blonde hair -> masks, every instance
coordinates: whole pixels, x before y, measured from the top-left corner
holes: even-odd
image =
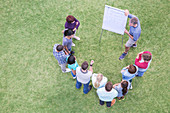
[[[96,81],[94,85],[97,89],[100,85],[101,80],[102,82],[103,76],[100,72],[97,76]]]

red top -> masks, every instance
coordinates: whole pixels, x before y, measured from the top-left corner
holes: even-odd
[[[143,52],[139,54],[139,58],[136,58],[135,61],[135,65],[139,67],[140,68],[145,69],[149,66],[148,65],[149,62],[144,62],[146,61],[142,62],[138,62],[141,60],[142,56],[142,54],[147,53],[151,55],[152,58],[152,54],[148,51],[144,51],[146,52]]]

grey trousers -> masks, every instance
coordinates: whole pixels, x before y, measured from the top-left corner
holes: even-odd
[[[62,72],[65,72],[66,71],[66,67],[67,63],[63,64],[59,64],[59,65],[61,68]]]

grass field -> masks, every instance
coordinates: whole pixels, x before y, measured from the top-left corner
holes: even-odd
[[[96,113],[94,112],[103,113],[119,113],[123,112],[136,113],[166,113],[170,112],[169,105],[170,107],[170,89],[168,85],[169,81],[170,51],[170,39],[169,30],[170,24],[169,20],[170,18],[169,9],[170,4],[169,0],[107,0],[105,4],[122,9],[128,9],[130,12],[138,17],[141,23],[142,32],[139,40],[138,41],[138,47],[130,50],[128,55],[123,61],[119,61],[118,58],[124,50],[121,46],[121,36],[117,34],[104,30],[100,45],[99,40],[103,19],[104,8],[105,0],[0,0],[0,63],[0,112],[3,113],[17,112],[38,113],[42,112],[69,113]],[[109,79],[113,83],[117,83],[121,81],[121,74],[120,72],[122,68],[134,62],[136,56],[139,52],[147,50],[152,52],[153,56],[152,62],[147,72],[140,78],[134,78],[133,83],[133,89],[129,91],[124,101],[117,101],[113,107],[108,109],[106,106],[100,106],[98,101],[99,101],[94,88],[86,95],[83,94],[83,87],[79,91],[75,86],[75,80],[73,80],[70,73],[65,74],[61,72],[61,68],[57,65],[57,61],[54,57],[52,52],[53,46],[56,43],[62,44],[62,34],[61,32],[64,28],[65,19],[68,14],[74,15],[79,20],[81,24],[77,33],[81,40],[79,41],[74,40],[76,47],[73,47],[79,65],[85,60],[89,62],[93,58],[95,62],[93,67],[94,73],[101,73]],[[128,35],[124,35],[124,45],[128,39]],[[128,24],[126,29],[129,29]]]

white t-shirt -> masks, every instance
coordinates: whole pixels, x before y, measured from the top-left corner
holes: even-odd
[[[98,90],[96,91],[98,95],[100,100],[108,102],[111,102],[114,98],[118,96],[118,93],[115,89],[111,88],[113,89],[109,92],[108,93],[105,89],[105,87],[101,87],[103,88],[96,89]]]
[[[92,77],[92,72],[87,70],[86,72],[83,72],[81,68],[82,67],[77,67],[76,69],[76,73],[77,79],[78,81],[84,84],[87,84],[90,80],[91,75]]]
[[[95,84],[97,77],[98,74],[94,73],[92,76],[92,81],[93,87],[97,89],[102,87],[104,87],[108,80],[107,78],[103,76],[103,78],[100,83],[100,86],[97,88],[96,88],[94,84]]]

